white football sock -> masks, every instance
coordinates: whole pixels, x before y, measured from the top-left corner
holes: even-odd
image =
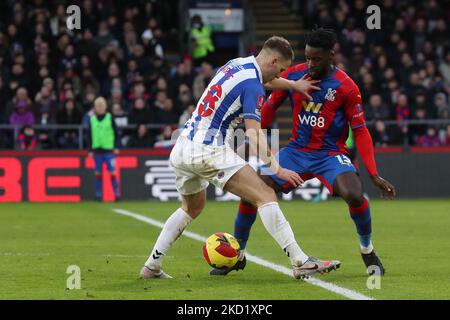
[[[291,261],[292,265],[300,265],[306,262],[308,257],[301,249],[297,243],[289,223],[285,218],[277,202],[271,202],[273,203],[268,203],[258,208],[259,215],[266,229],[286,253]]]
[[[243,249],[239,251],[239,260],[242,261],[244,259],[245,255],[245,249]]]
[[[171,247],[176,240],[182,233],[188,224],[193,220],[183,209],[179,208],[168,218],[164,226],[148,259],[144,265],[151,269],[158,270],[162,267],[161,266],[162,260],[164,256]]]
[[[371,241],[368,247],[361,246],[360,244],[360,249],[361,253],[366,254],[368,254],[372,252],[374,248],[372,243]]]

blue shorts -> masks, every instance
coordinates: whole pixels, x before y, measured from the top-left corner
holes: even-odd
[[[345,172],[357,172],[357,171],[349,158],[345,154],[330,155],[326,152],[305,152],[290,148],[282,148],[276,157],[281,167],[294,171],[300,174],[304,181],[317,177],[327,188],[333,195],[333,184],[336,178],[341,174]],[[260,167],[262,175],[268,175],[282,188],[283,192],[288,193],[296,188],[289,183],[277,177],[265,166]]]
[[[102,164],[106,162],[107,169],[110,173],[114,173],[115,171],[115,154],[111,152],[109,153],[94,153],[95,168],[95,172],[97,173],[101,173],[102,171]]]

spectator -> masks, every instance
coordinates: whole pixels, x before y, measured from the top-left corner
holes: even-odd
[[[22,64],[14,64],[12,67],[10,81],[13,87],[23,86],[26,87],[29,85],[29,80],[27,75]]]
[[[113,105],[117,104],[121,106],[126,106],[127,104],[124,98],[123,99],[122,89],[119,87],[113,87],[111,90],[111,96],[109,100],[108,101],[109,105]]]
[[[137,127],[135,132],[131,137],[128,143],[128,148],[137,149],[142,149],[149,148],[153,147],[154,141],[154,137],[151,136],[150,133],[145,124],[141,123]]]
[[[79,62],[77,58],[75,56],[75,50],[73,46],[74,45],[68,44],[64,49],[64,55],[60,63],[60,71],[63,71],[68,69],[77,70],[79,67]]]
[[[426,134],[427,130],[427,124],[425,123],[420,123],[416,124],[413,124],[409,126],[409,137],[412,144],[416,144],[419,138],[425,134]],[[414,112],[413,120],[424,121],[427,117],[427,113],[426,109],[422,108],[417,108]]]
[[[105,47],[109,45],[115,41],[117,41],[114,37],[110,32],[107,21],[101,21],[98,25],[98,30],[97,35],[93,40],[96,45],[101,48]]]
[[[379,147],[385,147],[389,145],[391,141],[391,139],[386,129],[386,127],[383,121],[379,120],[376,120],[374,130],[371,130],[372,139],[373,139],[374,146]]]
[[[135,44],[132,48],[131,54],[130,55],[130,59],[131,59],[135,60],[138,66],[138,68],[142,73],[146,73],[149,69],[150,67],[150,63],[149,58],[145,56],[145,52],[144,47],[140,44]]]
[[[199,73],[195,78],[193,84],[193,92],[194,98],[198,101],[206,88],[214,76],[214,71],[213,67],[210,63],[204,62],[201,64],[201,68]]]
[[[82,125],[85,126],[89,126],[90,120],[90,119],[94,114],[94,105],[93,103],[90,105],[90,109],[83,115],[82,121]],[[94,98],[93,102],[95,99],[95,96]]]
[[[8,101],[10,98],[10,93],[8,88],[4,81],[0,73],[0,106],[2,106],[0,110],[0,123],[4,123],[5,122],[4,117],[4,106],[6,106]]]
[[[52,99],[56,99],[57,97],[55,93],[54,82],[51,78],[48,77],[43,80],[42,86],[48,87]]]
[[[147,124],[150,123],[154,123],[154,118],[150,112],[149,108],[146,104],[145,100],[142,98],[137,98],[134,102],[133,107],[129,113],[128,116],[128,123],[131,124],[136,124],[143,123]]]
[[[50,20],[50,25],[51,31],[53,36],[57,36],[60,32],[60,26],[67,24],[66,23],[66,9],[64,5],[65,4],[58,4],[56,7],[55,13],[51,19]]]
[[[156,83],[156,91],[166,91],[168,90],[168,86],[167,81],[163,76],[161,76],[157,78]]]
[[[212,39],[212,32],[208,25],[204,24],[200,15],[194,15],[191,19],[191,25],[190,38],[192,42],[192,57],[196,66],[200,66],[203,61],[208,61],[211,59],[211,55],[215,50]]]
[[[143,42],[145,46],[146,50],[152,58],[153,57],[157,56],[163,58],[164,58],[165,54],[164,50],[164,46],[163,42],[164,42],[162,30],[158,27],[157,26],[154,30],[153,34],[153,38],[149,40],[143,39]]]
[[[108,76],[105,81],[103,81],[101,92],[103,96],[108,97],[109,97],[111,93],[111,89],[113,85],[112,83],[114,79],[120,78],[120,69],[118,64],[116,63],[111,63],[108,68]]]
[[[57,123],[64,125],[80,125],[82,122],[82,114],[80,110],[75,107],[75,102],[72,98],[65,101],[64,106],[57,114]],[[66,149],[75,149],[79,148],[79,141],[78,130],[74,129],[63,129],[59,130],[58,137],[58,143],[61,148]]]
[[[127,86],[131,87],[135,81],[140,75],[138,68],[138,66],[135,60],[129,60],[128,63],[127,67],[126,80]]]
[[[417,146],[424,147],[436,147],[440,146],[440,141],[437,135],[436,129],[432,127],[429,127],[424,135],[420,136],[417,142]]]
[[[194,104],[189,104],[186,108],[182,115],[180,116],[178,126],[180,129],[184,128],[185,123],[190,119],[192,115],[196,108],[196,105]]]
[[[157,141],[154,146],[156,148],[164,148],[168,149],[172,148],[175,144],[177,139],[178,138],[174,136],[174,130],[172,126],[167,125],[162,129],[161,134],[157,136]]]
[[[38,146],[38,138],[32,126],[25,126],[21,131],[19,135],[18,136],[18,146],[20,150],[35,150]]]
[[[437,93],[434,97],[434,111],[437,116],[437,118],[442,119],[450,119],[450,105],[446,96],[444,93]]]
[[[120,137],[121,141],[121,145],[122,145],[126,146],[128,144],[129,136],[130,135],[129,130],[125,130],[124,127],[128,126],[128,117],[127,113],[123,110],[122,105],[118,103],[114,103],[113,102],[111,111],[113,118],[113,119],[117,128],[118,136]]]
[[[450,86],[450,50],[449,48],[445,56],[445,60],[442,61],[439,66],[439,70],[441,73],[447,85]]]
[[[179,91],[179,86],[184,83],[191,87],[193,80],[188,73],[188,71],[185,63],[183,62],[182,62],[177,65],[175,72],[171,77],[169,80],[169,92],[170,96],[175,96]]]
[[[138,44],[136,32],[133,30],[129,30],[124,32],[124,44],[123,49],[126,56],[131,60],[130,58],[133,52],[134,46]]]
[[[119,128],[124,127],[128,125],[128,119],[127,115],[122,108],[120,104],[116,103],[115,102],[112,106],[112,115],[116,125]]]
[[[427,115],[427,117],[429,117],[433,116],[434,113],[427,103],[426,98],[425,91],[421,92],[418,92],[416,96],[415,95],[414,100],[412,103],[412,108],[410,108],[414,111],[418,109],[423,109],[426,111]]]
[[[370,96],[368,105],[365,109],[365,115],[368,121],[369,120],[386,120],[391,118],[390,111],[386,104],[385,105],[380,94],[375,94]]]
[[[446,130],[442,130],[442,136],[441,140],[442,142],[442,146],[449,147],[450,147],[450,123],[448,126],[447,124]]]
[[[396,113],[396,119],[399,123],[405,120],[409,119],[410,114],[410,110],[407,97],[405,94],[401,94],[398,99],[398,103],[395,107]]]
[[[55,98],[53,98],[51,94],[50,87],[46,86],[42,86],[41,90],[36,94],[33,112],[37,123],[42,124],[53,123],[55,119],[56,115],[57,109],[58,104]]]
[[[179,88],[179,92],[177,102],[176,110],[177,114],[181,114],[189,104],[191,104],[193,100],[192,94],[190,89],[186,84],[182,84]]]
[[[9,119],[10,124],[22,127],[28,125],[30,126],[35,124],[35,119],[32,112],[29,110],[29,106],[27,101],[23,100],[18,100],[16,104],[16,107]]]
[[[82,102],[82,111],[85,112],[92,110],[96,96],[95,92],[91,91],[89,92],[87,92]],[[84,119],[83,121],[83,124],[87,124],[87,122],[85,123]]]
[[[151,109],[155,116],[157,123],[168,124],[178,124],[179,117],[174,108],[174,104],[172,99],[168,98],[166,91],[159,91],[156,95],[155,101]]]
[[[88,92],[100,93],[100,85],[98,80],[93,76],[92,69],[88,68],[84,68],[82,71],[80,81],[81,90],[80,92],[81,96],[85,96]]]
[[[135,81],[135,82],[128,96],[128,101],[132,102],[139,98],[143,99],[146,103],[150,100],[150,96],[151,96],[149,92],[147,92],[143,82],[143,79],[138,77]]]
[[[99,48],[98,47],[98,43],[94,41],[94,39],[92,31],[88,28],[83,28],[83,32],[82,37],[76,45],[77,52],[79,56],[81,56],[94,57]]]

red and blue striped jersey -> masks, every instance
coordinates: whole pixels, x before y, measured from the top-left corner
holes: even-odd
[[[277,109],[288,96],[291,102],[293,122],[292,135],[288,146],[305,152],[326,151],[330,154],[339,153],[348,153],[346,142],[349,132],[349,125],[353,130],[365,126],[365,120],[359,88],[351,78],[343,71],[335,66],[331,73],[319,83],[315,85],[322,89],[309,92],[312,97],[311,101],[304,95],[295,91],[274,90],[262,107],[262,125],[265,129],[273,119]],[[303,63],[291,67],[282,73],[281,77],[296,81],[308,73],[307,63]]]

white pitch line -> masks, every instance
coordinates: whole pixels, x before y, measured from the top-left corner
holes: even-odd
[[[316,278],[310,278],[308,279],[302,280],[312,285],[320,287],[324,289],[353,300],[374,300],[374,298],[367,296],[353,290],[338,286],[334,284],[320,280]],[[286,275],[293,277],[291,269],[274,263],[253,255],[246,253],[247,260]],[[127,210],[119,209],[113,209],[114,212],[123,215],[127,216],[162,229],[164,225],[162,222]],[[197,241],[204,242],[207,238],[195,233],[188,231],[184,231],[182,235]]]

